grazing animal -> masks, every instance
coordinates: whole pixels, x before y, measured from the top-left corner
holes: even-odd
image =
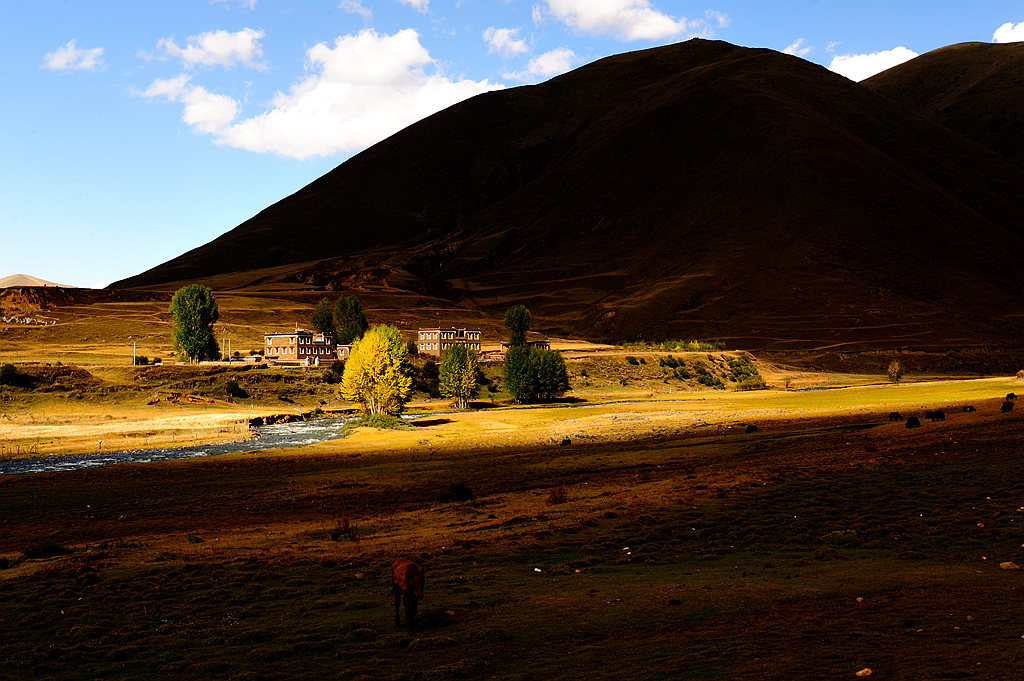
[[[756,425],[750,424],[751,425],[747,425],[745,429],[745,433],[753,433],[758,431],[758,427]]]
[[[975,407],[970,405],[967,405],[962,408],[963,413],[974,412],[976,411]]]
[[[903,419],[900,413],[894,411],[889,414],[889,420],[892,421],[903,421]]]
[[[927,413],[926,416],[928,418],[933,422],[938,421],[945,421],[945,415],[944,411],[940,410],[935,410]]]
[[[395,561],[392,570],[392,591],[394,598],[396,627],[401,626],[400,609],[403,601],[405,605],[407,625],[411,632],[415,627],[415,619],[418,601],[423,600],[424,576],[424,569],[406,558],[400,558]]]
[[[911,416],[906,419],[905,426],[907,428],[917,428],[921,426],[920,421],[918,417],[914,416]]]
[[[1004,401],[1001,406],[1000,413],[1006,413],[1011,411],[1014,407],[1014,401]]]
[[[1006,395],[1006,401],[1015,401],[1017,396],[1016,395],[1016,394],[1011,392]]]

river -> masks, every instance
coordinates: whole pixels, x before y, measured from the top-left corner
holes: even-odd
[[[0,461],[0,475],[68,471],[124,463],[140,463],[210,456],[228,453],[308,445],[337,439],[344,424],[356,417],[349,416],[301,421],[261,426],[253,429],[254,435],[247,439],[222,443],[189,446],[117,451],[70,455],[55,455],[37,458]]]

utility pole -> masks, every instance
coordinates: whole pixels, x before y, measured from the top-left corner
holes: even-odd
[[[136,341],[133,341],[133,360],[132,365],[135,366],[136,364]]]

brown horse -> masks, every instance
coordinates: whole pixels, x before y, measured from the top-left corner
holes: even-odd
[[[394,597],[396,626],[401,626],[400,607],[404,601],[406,612],[406,618],[409,630],[414,629],[418,601],[423,599],[424,577],[424,569],[405,558],[400,558],[395,561],[392,570],[392,592]]]

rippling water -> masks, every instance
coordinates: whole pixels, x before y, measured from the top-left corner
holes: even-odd
[[[60,455],[0,462],[0,474],[15,474],[66,471],[123,463],[137,463],[209,456],[227,453],[307,445],[337,439],[344,424],[356,417],[340,417],[262,426],[254,429],[255,434],[248,439],[226,443],[149,449],[102,452],[88,454]]]

